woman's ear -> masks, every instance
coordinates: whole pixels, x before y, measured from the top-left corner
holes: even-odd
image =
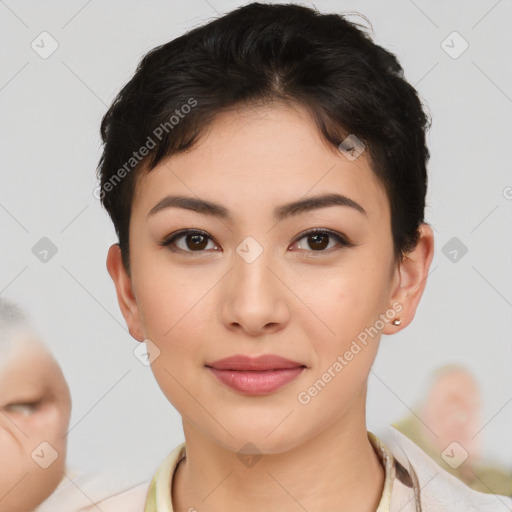
[[[423,223],[418,227],[420,235],[418,242],[415,248],[410,252],[405,255],[396,270],[396,278],[397,282],[394,286],[390,300],[393,303],[397,302],[401,304],[402,308],[396,316],[401,321],[399,326],[393,325],[392,321],[383,328],[383,334],[392,334],[406,327],[413,319],[420,300],[423,294],[426,284],[429,270],[434,254],[434,238],[432,229],[427,223]]]
[[[128,327],[130,334],[138,341],[144,341],[144,336],[140,316],[140,312],[132,288],[131,278],[127,273],[123,263],[119,244],[113,244],[109,249],[106,262],[107,269],[115,285],[119,306]]]

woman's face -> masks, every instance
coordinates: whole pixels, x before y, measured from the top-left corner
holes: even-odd
[[[364,421],[366,381],[378,347],[381,332],[394,333],[411,321],[419,296],[410,289],[420,279],[417,264],[404,279],[394,261],[389,204],[386,193],[369,167],[365,151],[355,160],[340,152],[336,154],[322,141],[314,123],[302,109],[275,105],[220,114],[202,141],[189,152],[173,156],[139,180],[133,202],[130,230],[131,281],[120,266],[118,246],[112,246],[106,263],[116,284],[121,308],[134,338],[149,339],[151,367],[163,392],[180,413],[186,425],[236,452],[249,440],[263,453],[281,453],[310,439],[340,421]],[[222,382],[207,365],[220,359],[239,354],[253,357],[272,353],[305,366],[292,380],[271,392],[256,394],[239,391]],[[286,204],[331,194],[344,195],[346,205],[332,204],[318,208],[283,208]],[[170,195],[218,204],[224,216],[202,207],[199,211],[164,204]],[[401,328],[389,324],[395,314],[403,319]],[[200,237],[186,236],[185,230],[200,230]],[[182,233],[168,245],[162,245],[178,232]],[[320,378],[324,384],[310,390]]]
[[[27,335],[20,335],[13,342],[7,353],[2,355],[0,362],[0,508],[1,512],[27,512],[32,510],[49,496],[55,489],[62,478],[66,459],[66,434],[70,420],[71,402],[69,390],[59,366],[52,356],[39,342]]]

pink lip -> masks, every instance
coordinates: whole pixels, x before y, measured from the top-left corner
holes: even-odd
[[[256,395],[266,394],[275,391],[300,375],[306,366],[300,363],[277,356],[273,355],[264,355],[256,358],[252,358],[242,355],[238,355],[206,364],[206,366],[219,380],[236,391],[247,394]]]
[[[270,354],[252,357],[241,355],[236,355],[206,364],[206,366],[221,370],[242,370],[246,371],[255,370],[270,370],[287,369],[306,366],[301,363]]]

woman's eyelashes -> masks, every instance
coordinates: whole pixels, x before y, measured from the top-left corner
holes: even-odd
[[[304,251],[308,253],[330,253],[345,247],[352,247],[357,245],[349,241],[347,237],[341,234],[327,229],[317,228],[300,234],[292,244],[292,247],[298,244],[306,247],[299,247],[299,251]],[[168,248],[170,251],[178,253],[192,253],[211,252],[207,249],[219,250],[219,245],[205,231],[194,229],[188,229],[176,232],[165,238],[159,245]],[[306,240],[305,243],[299,244],[302,239]],[[331,243],[334,239],[336,243]]]

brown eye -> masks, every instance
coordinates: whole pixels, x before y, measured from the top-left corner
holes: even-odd
[[[326,230],[313,230],[315,231],[310,231],[302,235],[294,244],[298,244],[301,240],[305,239],[308,241],[303,245],[308,245],[302,250],[313,252],[332,252],[324,249],[339,248],[344,246],[349,247],[353,246],[355,244],[350,243],[346,238],[339,234]],[[332,240],[338,243],[331,243]]]
[[[326,234],[311,234],[313,235],[308,235],[308,243],[310,247],[314,250],[321,250],[325,249],[328,245],[329,243],[329,239],[330,235]]]
[[[175,234],[161,243],[160,245],[167,247],[174,252],[203,252],[208,247],[208,243],[211,242],[213,247],[209,248],[217,249],[218,247],[207,233],[197,230],[185,230]]]
[[[203,235],[199,234],[190,234],[185,236],[185,244],[189,249],[194,250],[202,250],[206,248],[207,244],[207,237]]]

